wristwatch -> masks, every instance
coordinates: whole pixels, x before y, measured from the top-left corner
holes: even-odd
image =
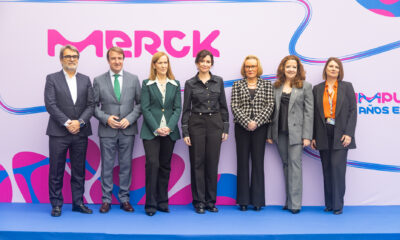
[[[85,121],[84,123],[83,119],[79,119],[80,127],[81,128],[85,126]]]

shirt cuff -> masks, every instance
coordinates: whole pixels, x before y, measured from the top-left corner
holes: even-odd
[[[69,118],[65,123],[64,123],[65,128],[66,127],[72,122]]]

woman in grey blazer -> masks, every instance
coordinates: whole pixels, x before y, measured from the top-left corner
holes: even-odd
[[[355,131],[357,119],[357,106],[355,94],[352,83],[343,81],[344,74],[342,62],[337,58],[330,57],[326,63],[323,72],[323,78],[325,81],[313,87],[313,92],[315,105],[314,112],[314,126],[312,147],[319,150],[323,169],[325,204],[325,212],[332,211],[335,215],[342,214],[343,210],[345,189],[345,179],[348,149],[352,149],[356,148],[355,139]]]
[[[231,106],[235,124],[235,133],[237,160],[237,202],[240,206],[240,211],[246,211],[248,205],[253,205],[255,211],[260,211],[265,204],[264,179],[264,164],[265,142],[267,131],[267,126],[272,115],[274,106],[273,91],[272,85],[270,81],[260,78],[263,71],[259,59],[253,55],[248,55],[245,59],[242,65],[241,72],[243,79],[235,82],[232,87]],[[250,155],[252,163],[251,176],[251,181],[249,181],[249,159]]]
[[[269,128],[267,141],[271,144],[276,142],[283,165],[285,179],[286,197],[286,201],[283,210],[289,210],[294,214],[299,213],[302,205],[302,151],[303,147],[309,146],[312,138],[313,114],[313,97],[311,84],[305,81],[305,71],[298,57],[293,55],[289,55],[282,59],[277,71],[277,80],[274,84],[275,102],[275,109],[272,123]]]

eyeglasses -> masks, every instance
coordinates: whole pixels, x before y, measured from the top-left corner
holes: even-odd
[[[69,59],[72,60],[70,59],[75,60],[79,58],[79,56],[77,55],[67,55],[63,56],[63,59]]]
[[[251,66],[248,65],[244,67],[248,70],[252,69],[256,69],[257,67],[257,65],[249,65]]]

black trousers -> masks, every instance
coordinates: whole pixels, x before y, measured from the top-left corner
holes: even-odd
[[[175,143],[175,141],[172,141],[169,136],[163,137],[158,136],[151,140],[143,140],[143,142],[146,158],[146,162],[145,169],[146,173],[145,177],[146,191],[146,198],[145,209],[150,211],[155,210],[158,206],[162,208],[168,208],[168,186],[171,168],[171,160]]]
[[[345,180],[348,149],[333,149],[333,144],[334,130],[335,126],[327,124],[328,141],[329,149],[327,150],[320,150],[320,155],[322,163],[324,183],[324,189],[325,205],[326,207],[334,210],[338,210],[342,209],[344,204],[345,184]]]
[[[248,131],[238,124],[235,124],[235,135],[237,159],[237,203],[240,205],[252,205],[258,207],[265,206],[264,168],[264,158],[266,139],[267,131],[267,127],[263,125],[259,127],[254,131]],[[249,179],[249,161],[250,157],[252,162],[251,175],[251,183]]]
[[[70,161],[71,165],[71,182],[72,200],[73,204],[78,205],[83,204],[83,200],[85,176],[85,166],[88,138],[75,135],[69,135],[61,137],[50,136],[49,139],[50,166],[49,173],[49,198],[52,206],[63,206],[63,200],[62,192],[63,182],[63,176],[64,176],[67,152],[69,150]]]
[[[191,187],[193,200],[193,204],[195,207],[214,206],[216,201],[218,172],[218,167],[223,128],[223,122],[219,113],[211,115],[205,114],[201,115],[191,114],[188,125],[189,129],[189,134],[192,146],[189,147],[191,167]]]

